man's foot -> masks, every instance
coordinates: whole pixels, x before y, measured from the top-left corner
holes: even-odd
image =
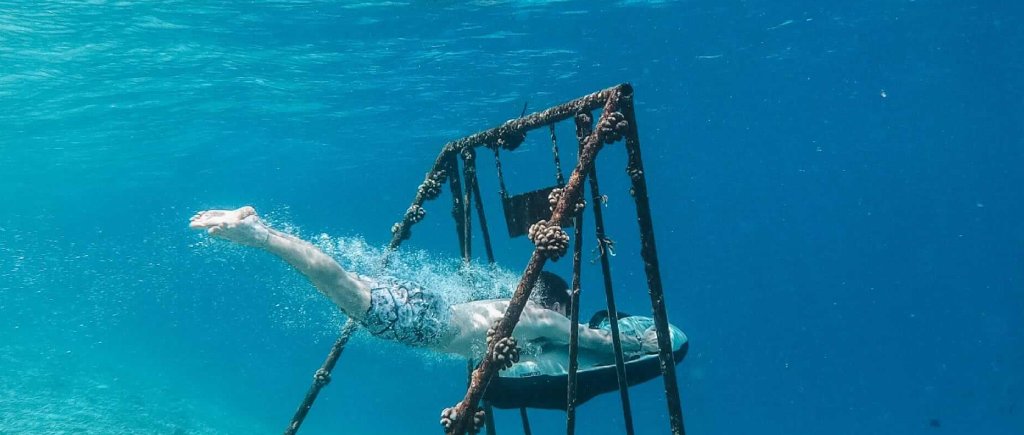
[[[213,236],[249,246],[261,247],[265,245],[270,235],[269,229],[260,221],[254,208],[250,206],[245,206],[235,210],[210,210],[197,213],[190,220],[189,227],[193,229],[202,230]]]

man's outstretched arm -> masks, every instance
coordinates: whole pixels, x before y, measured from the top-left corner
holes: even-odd
[[[347,314],[360,321],[370,307],[369,285],[344,269],[332,258],[310,243],[288,234],[271,229],[261,221],[252,207],[247,206],[234,210],[212,210],[198,213],[190,219],[190,228],[207,231],[210,235],[237,243],[266,250],[282,259],[302,273],[316,288],[330,299]]]

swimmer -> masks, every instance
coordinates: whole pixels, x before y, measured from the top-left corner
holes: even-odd
[[[234,210],[211,210],[198,213],[190,219],[190,228],[205,231],[213,237],[264,250],[280,258],[295,268],[347,315],[357,321],[375,336],[413,346],[478,359],[482,356],[487,331],[504,313],[510,301],[506,299],[482,300],[450,305],[438,294],[416,284],[385,276],[373,277],[363,276],[344,270],[338,262],[312,244],[289,234],[274,230],[263,223],[250,205]],[[529,343],[539,348],[568,347],[571,322],[566,316],[570,299],[563,279],[544,271],[535,287],[536,300],[527,303],[512,336],[520,343]],[[606,330],[589,328],[582,324],[578,333],[580,351],[609,358],[613,356],[611,333]],[[658,352],[657,337],[652,326],[640,336],[621,334],[621,342],[624,353],[634,355]]]

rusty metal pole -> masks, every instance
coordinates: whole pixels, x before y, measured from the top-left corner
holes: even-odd
[[[570,307],[570,318],[571,322],[569,350],[569,362],[567,384],[567,398],[566,417],[567,435],[575,435],[576,404],[578,361],[579,308],[580,286],[581,243],[582,235],[582,212],[575,217],[575,234],[576,239],[574,244],[572,289]]]
[[[672,433],[678,435],[685,434],[670,334],[653,228],[646,183],[640,149],[638,131],[632,97],[623,98],[622,111],[629,127],[626,137],[626,148],[628,159],[627,172],[631,181],[631,193],[635,201],[641,241],[641,250],[659,345],[659,359],[664,381],[666,398]]]
[[[452,198],[452,215],[454,219],[459,243],[460,253],[464,262],[468,263],[470,259],[469,244],[469,224],[466,206],[461,183],[456,154],[450,154],[448,160],[447,171],[450,190]]]
[[[532,435],[532,432],[528,417],[526,408],[520,408],[520,414],[523,426],[524,435]]]
[[[634,431],[628,387],[624,363],[618,319],[618,314],[614,296],[608,252],[605,242],[606,236],[604,232],[603,215],[600,204],[601,196],[597,179],[596,165],[592,165],[589,178],[593,204],[592,208],[594,213],[596,237],[599,248],[601,265],[608,312],[608,318],[610,322],[617,378],[622,406],[626,435],[632,435]]]
[[[480,192],[476,171],[476,151],[472,148],[467,148],[464,152],[464,164],[467,168],[465,172],[467,188],[471,186],[473,197],[473,202],[475,206],[479,222],[485,249],[486,256],[490,264],[495,261],[488,227]],[[467,159],[466,155],[470,156]]]
[[[549,124],[549,131],[552,144],[552,150],[555,169],[556,183],[558,187],[562,187],[564,184],[564,178],[562,173],[560,156],[556,134],[555,128],[555,124]]]
[[[569,362],[567,378],[567,398],[566,417],[567,435],[575,435],[576,402],[578,362],[579,309],[581,272],[583,214],[582,210],[574,216],[574,242],[572,276],[572,291],[570,295],[570,319]]]
[[[473,373],[471,385],[462,401],[455,406],[455,418],[446,433],[450,435],[466,433],[471,426],[473,413],[491,378],[495,375],[498,367],[490,357],[494,345],[503,339],[509,337],[519,318],[536,282],[538,276],[548,258],[535,248],[513,296],[504,315],[495,328],[495,335],[480,365]],[[581,152],[576,166],[552,214],[551,222],[561,222],[570,207],[575,208],[576,201],[581,197],[582,184],[604,139],[604,135],[601,129],[597,129],[588,138]],[[615,88],[605,103],[602,120],[617,110],[620,96],[626,97],[632,93],[632,88],[628,85],[621,85]]]
[[[570,307],[570,321],[569,365],[567,376],[567,391],[566,424],[567,435],[575,435],[576,404],[578,360],[579,306],[581,279],[583,210],[579,210],[574,219],[574,244],[572,278],[572,287]],[[578,152],[582,149],[587,138],[592,133],[592,116],[588,113],[580,113],[575,116],[576,135],[578,142]],[[560,179],[561,172],[559,168],[558,173]]]
[[[315,373],[313,381],[304,399],[296,411],[291,422],[283,434],[287,435],[294,435],[298,430],[308,413],[322,388],[330,382],[330,374],[351,336],[358,327],[358,323],[351,318],[349,318],[344,325],[338,338],[329,352],[321,368]]]
[[[464,234],[464,245],[463,249],[464,255],[464,261],[468,264],[472,258],[472,212],[473,186],[475,166],[472,163],[472,158],[466,160],[466,154],[464,151],[463,156],[463,169],[465,189],[463,200]],[[458,160],[453,157],[453,161]],[[453,163],[454,167],[458,163]]]

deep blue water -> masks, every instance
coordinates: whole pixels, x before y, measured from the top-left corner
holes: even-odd
[[[98,1],[0,3],[0,433],[276,433],[283,430],[344,319],[298,275],[268,255],[211,241],[185,228],[195,210],[253,204],[276,225],[306,236],[363,237],[371,246],[384,244],[442,143],[517,117],[525,101],[536,110],[624,81],[633,84],[670,318],[691,337],[691,353],[677,369],[687,429],[692,434],[920,434],[945,433],[1018,434],[1024,432],[1024,204],[1024,36],[1021,7],[1012,2],[930,1],[611,1],[345,2],[286,0],[258,2]],[[439,433],[437,413],[463,396],[466,365],[360,335],[350,345],[301,433]],[[611,146],[599,158],[608,230],[618,249],[612,263],[621,310],[648,311],[621,146]],[[504,161],[510,190],[520,192],[551,184],[547,133],[539,130]],[[426,248],[440,264],[458,254],[445,195],[407,243],[409,253]],[[481,176],[500,263],[514,271],[525,265],[529,242],[502,238],[493,169],[482,164]],[[638,434],[668,433],[659,379],[631,390]],[[618,396],[609,394],[581,407],[578,434],[622,433]],[[601,308],[598,266],[585,264],[583,313]],[[535,433],[560,433],[565,423],[561,412],[530,412]],[[498,434],[521,433],[516,412],[497,413]]]

